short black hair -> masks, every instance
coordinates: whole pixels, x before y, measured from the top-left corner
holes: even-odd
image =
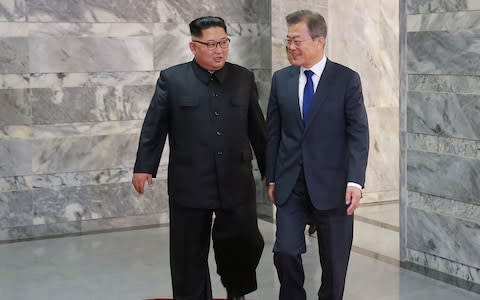
[[[226,22],[220,17],[212,16],[203,16],[205,17],[201,17],[194,20],[189,24],[191,36],[200,37],[202,36],[202,31],[205,29],[212,27],[220,27],[224,29],[227,34]]]

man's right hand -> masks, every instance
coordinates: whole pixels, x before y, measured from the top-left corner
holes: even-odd
[[[273,205],[274,203],[275,205],[275,183],[269,183],[267,187],[267,191],[268,195],[269,198]]]
[[[152,174],[144,173],[134,173],[132,179],[132,183],[135,189],[139,194],[143,194],[144,192],[144,187],[146,180],[150,187],[153,183],[152,178]]]

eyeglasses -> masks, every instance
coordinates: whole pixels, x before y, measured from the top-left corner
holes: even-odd
[[[223,49],[227,49],[229,47],[230,39],[228,38],[224,39],[223,39],[217,42],[216,41],[212,41],[204,42],[196,40],[191,40],[194,42],[201,44],[206,45],[207,49],[210,50],[215,50],[217,47],[218,46]]]
[[[287,38],[286,40],[285,38],[283,42],[286,47],[292,47],[299,48],[302,44],[302,43],[306,41],[313,40],[313,38],[302,40],[291,40]]]

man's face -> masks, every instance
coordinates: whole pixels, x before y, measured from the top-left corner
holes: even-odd
[[[307,25],[303,22],[291,25],[288,29],[287,40],[287,47],[286,45],[288,59],[291,64],[307,68],[311,67],[323,58],[325,39],[322,37],[316,37],[311,39]]]
[[[228,48],[229,42],[227,41],[228,37],[225,31],[222,27],[210,27],[202,30],[202,37],[192,37],[192,42],[190,42],[190,48],[195,57],[196,62],[205,69],[212,72],[221,69],[224,65],[228,56]],[[213,45],[215,42],[215,47],[211,50],[207,44]],[[222,45],[226,46],[226,48],[222,48]]]

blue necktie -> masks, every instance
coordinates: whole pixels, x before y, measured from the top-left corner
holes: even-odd
[[[310,70],[305,70],[304,72],[306,76],[307,80],[304,88],[303,99],[303,122],[305,126],[306,124],[308,119],[309,113],[313,100],[314,90],[314,86],[313,82],[312,77],[314,73]]]

